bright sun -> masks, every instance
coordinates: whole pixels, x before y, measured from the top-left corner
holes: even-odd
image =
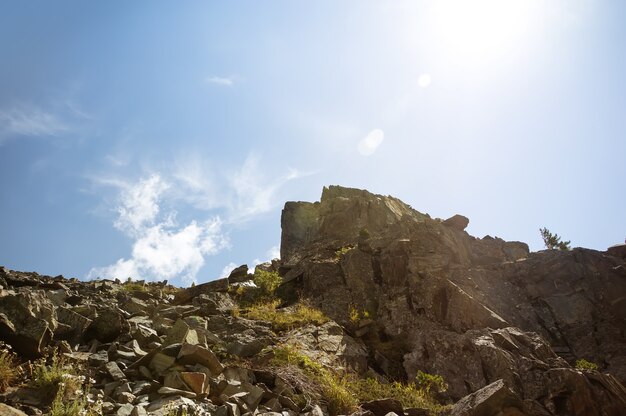
[[[522,48],[532,34],[531,30],[533,21],[537,16],[536,10],[537,3],[531,0],[439,0],[434,3],[432,16],[435,32],[440,41],[452,58],[460,64],[469,65],[481,64],[498,58],[507,52],[515,53],[517,49]]]

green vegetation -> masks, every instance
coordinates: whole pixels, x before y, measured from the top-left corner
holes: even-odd
[[[73,365],[67,363],[55,353],[50,356],[49,365],[45,358],[35,362],[32,374],[31,386],[39,389],[45,398],[52,401],[49,416],[95,416],[101,414],[97,406],[90,404],[87,396],[90,388],[89,384],[84,385],[85,377],[78,375],[80,370]]]
[[[131,277],[128,277],[126,281],[122,286],[123,290],[130,292],[138,291],[143,292],[147,291],[147,287],[146,287],[145,283],[135,282],[133,282]]]
[[[357,407],[358,403],[356,397],[347,387],[345,381],[346,379],[325,368],[320,364],[314,361],[309,357],[299,352],[295,347],[289,345],[285,345],[274,349],[274,357],[271,363],[278,367],[291,367],[297,371],[290,371],[284,368],[281,370],[281,374],[286,373],[292,375],[292,381],[304,393],[311,394],[314,398],[323,400],[327,404],[329,412],[334,415],[352,413]],[[302,402],[299,397],[292,398],[297,402]]]
[[[350,251],[355,247],[351,245],[347,245],[347,246],[342,247],[334,252],[337,258],[340,258]]]
[[[15,358],[13,354],[9,351],[2,351],[0,354],[0,393],[5,392],[15,379],[17,375],[15,364]]]
[[[36,388],[44,390],[44,392],[49,393],[56,389],[56,388],[63,379],[65,374],[69,374],[68,371],[71,371],[71,368],[64,368],[62,361],[56,353],[53,353],[50,359],[50,364],[48,365],[45,358],[38,360],[35,364],[31,384]]]
[[[436,414],[445,408],[433,398],[433,391],[444,391],[447,387],[442,377],[420,372],[418,383],[405,383],[380,381],[372,378],[362,379],[351,373],[338,373],[323,366],[302,353],[295,347],[288,345],[284,345],[274,349],[274,357],[271,363],[276,366],[281,367],[281,374],[291,374],[294,385],[326,403],[331,414],[347,414],[352,412],[357,408],[359,403],[377,399],[392,398],[400,401],[405,408],[417,407],[429,410],[432,414]],[[294,376],[298,379],[293,380]]]
[[[598,365],[585,359],[580,359],[576,361],[575,366],[577,369],[584,370],[597,371],[598,369]]]
[[[540,232],[546,248],[551,249],[556,249],[564,251],[567,251],[571,250],[570,241],[561,241],[561,237],[556,234],[552,234],[547,228],[540,228]]]
[[[351,304],[348,313],[350,322],[353,324],[357,324],[361,319],[369,319],[373,316],[372,315],[369,311],[364,309],[365,310],[359,311],[359,310],[355,305]]]
[[[354,324],[358,323],[358,322],[360,319],[360,314],[358,310],[354,305],[350,305],[349,316],[350,321]]]
[[[254,274],[253,281],[254,285],[238,284],[229,287],[229,292],[242,308],[248,306],[260,303],[270,303],[277,299],[276,291],[282,282],[282,277],[275,271],[270,272],[264,270],[256,269]]]
[[[255,271],[253,281],[260,291],[262,297],[266,297],[269,298],[274,297],[276,290],[281,283],[282,279],[278,272],[272,272],[261,270],[257,268]]]
[[[433,392],[444,392],[448,389],[448,385],[440,375],[426,373],[419,370],[416,376],[417,385],[419,389],[429,395]]]
[[[324,315],[321,311],[312,307],[304,302],[296,304],[291,310],[285,310],[277,309],[279,304],[278,299],[270,302],[264,302],[251,305],[245,312],[244,316],[250,319],[262,320],[270,322],[274,331],[279,332],[289,330],[309,324],[320,325],[329,321],[329,318]]]
[[[89,392],[87,391],[80,391],[79,397],[72,400],[66,400],[69,393],[68,386],[64,383],[60,383],[50,410],[49,416],[94,416],[98,414],[95,410],[90,410],[86,394]]]

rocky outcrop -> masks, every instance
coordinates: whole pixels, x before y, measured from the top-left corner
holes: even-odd
[[[63,361],[82,372],[81,376],[89,387],[88,396],[94,407],[91,413],[107,415],[204,415],[237,416],[247,414],[259,414],[287,416],[328,414],[326,403],[312,401],[309,392],[301,390],[280,368],[269,365],[275,348],[289,344],[305,356],[330,368],[350,368],[363,372],[368,369],[367,351],[361,340],[354,339],[338,324],[331,321],[319,326],[307,325],[276,334],[266,322],[238,316],[236,303],[223,279],[186,289],[177,289],[164,283],[104,281],[83,282],[2,269],[0,299],[2,330],[0,334],[0,354],[5,353],[5,342],[17,355],[16,361],[26,379],[4,393],[0,390],[0,415],[40,415],[51,410],[51,398],[33,386],[33,368],[43,364],[30,360],[35,356],[57,352]],[[241,266],[229,278],[233,284],[253,285],[247,267]],[[80,375],[66,374],[67,378],[78,379]],[[309,399],[297,401],[298,394]],[[271,271],[272,265],[263,265]]]
[[[82,281],[0,269],[0,354],[5,358],[9,349],[17,353],[18,380],[0,393],[0,413],[38,415],[51,411],[51,396],[35,384],[37,357],[60,355],[67,368],[81,369],[82,374],[64,374],[55,392],[74,381],[87,390],[63,398],[78,401],[81,393],[104,415],[325,416],[336,411],[327,398],[346,391],[319,392],[365,376],[349,390],[373,388],[389,392],[387,380],[418,381],[429,373],[444,376],[448,391],[420,390],[420,395],[451,405],[445,409],[433,402],[404,401],[403,396],[359,398],[357,415],[423,416],[428,414],[537,416],[564,415],[616,416],[626,414],[626,285],[626,263],[620,247],[604,252],[583,249],[530,253],[527,244],[492,237],[474,238],[465,231],[470,219],[458,214],[444,221],[418,212],[397,199],[349,188],[333,187],[324,189],[320,203],[289,202],[282,215],[282,259],[257,266],[262,270],[282,274],[281,298],[263,311],[293,317],[300,306],[318,315],[312,304],[329,315],[292,325],[245,312],[256,287],[246,265],[237,268],[227,277],[181,290],[161,282]],[[597,363],[600,371],[572,367],[581,358]],[[404,394],[419,387],[402,385]]]
[[[476,238],[463,231],[470,220],[459,215],[443,221],[418,212],[395,198],[372,194],[365,191],[332,186],[324,189],[320,202],[290,202],[283,209],[281,250],[282,270],[285,275],[284,292],[307,297],[337,321],[349,328],[370,347],[377,370],[395,377],[414,378],[418,369],[443,375],[450,385],[449,397],[458,399],[502,379],[523,405],[525,414],[564,414],[565,409],[573,414],[602,414],[592,402],[602,402],[601,408],[625,409],[622,387],[610,388],[615,380],[609,376],[577,372],[571,368],[576,359],[584,358],[599,364],[600,369],[626,381],[626,262],[615,254],[583,249],[530,253],[527,244],[492,237]],[[362,320],[370,321],[364,329],[359,325]],[[574,395],[571,386],[581,389]]]

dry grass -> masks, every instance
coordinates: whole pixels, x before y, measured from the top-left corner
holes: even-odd
[[[360,403],[377,399],[392,398],[401,402],[404,408],[419,408],[426,409],[433,415],[439,414],[446,408],[435,400],[431,394],[423,386],[419,386],[414,383],[384,382],[369,378],[363,379],[352,373],[338,373],[323,366],[302,353],[295,347],[288,345],[284,345],[274,349],[274,356],[272,364],[281,368],[281,375],[286,374],[286,380],[303,392],[309,393],[313,399],[320,400],[327,404],[329,412],[334,415],[351,413],[357,409]]]
[[[312,399],[322,400],[328,406],[328,410],[332,415],[345,414],[349,414],[356,410],[358,405],[356,397],[348,390],[343,378],[337,375],[298,351],[295,347],[285,345],[274,349],[274,357],[272,364],[279,367],[286,367],[281,372],[281,376],[286,373],[291,376],[289,381],[302,392],[310,395]],[[289,368],[291,371],[284,371]]]
[[[274,331],[280,332],[300,327],[309,324],[321,325],[329,321],[329,318],[324,315],[320,310],[312,307],[305,303],[299,303],[288,309],[278,309],[279,301],[266,302],[254,304],[247,308],[243,315],[247,318],[257,320],[262,320],[270,323]]]
[[[15,364],[15,357],[11,352],[7,351],[2,351],[0,354],[0,393],[5,392],[15,379],[17,375]]]

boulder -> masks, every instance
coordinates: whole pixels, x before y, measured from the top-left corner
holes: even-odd
[[[227,292],[229,287],[229,282],[228,278],[222,278],[205,283],[190,287],[179,291],[175,294],[174,303],[178,305],[184,304],[190,302],[194,298],[202,294],[210,293],[215,292]]]
[[[505,384],[502,380],[498,380],[467,396],[462,399],[454,405],[450,412],[450,416],[494,416],[498,415],[505,416],[525,416],[522,403],[519,397],[510,389]]]
[[[399,415],[403,415],[404,413],[402,404],[397,400],[388,398],[384,399],[374,400],[370,401],[361,403],[362,408],[371,412],[376,416],[384,416],[391,412]]]
[[[610,247],[606,250],[607,254],[616,257],[624,259],[626,259],[626,244],[619,244]]]
[[[443,224],[459,231],[464,231],[466,227],[467,227],[469,223],[469,219],[466,217],[462,215],[457,214],[453,216],[444,221],[443,220]]]
[[[50,342],[58,325],[54,304],[40,292],[22,292],[14,294],[8,294],[0,298],[0,341],[4,341],[11,345],[16,352],[28,357],[34,357],[42,355],[44,349]]]
[[[105,307],[98,309],[97,314],[85,334],[85,339],[96,339],[102,342],[110,342],[115,340],[123,333],[129,331],[129,326],[124,317],[118,310],[112,307]]]

